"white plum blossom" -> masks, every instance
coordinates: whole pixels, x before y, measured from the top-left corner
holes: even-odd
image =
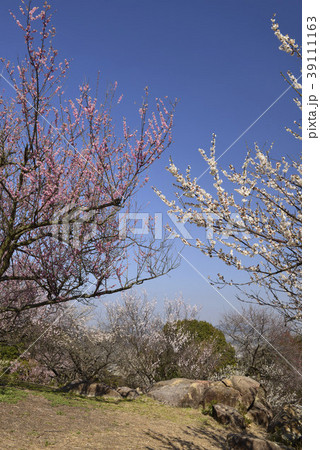
[[[289,161],[284,157],[274,160],[270,157],[272,148],[267,151],[260,149],[259,145],[255,143],[254,152],[248,152],[239,172],[231,163],[228,170],[219,170],[215,153],[216,135],[213,134],[209,155],[202,149],[198,150],[208,166],[207,170],[213,178],[213,189],[209,191],[200,186],[196,178],[191,179],[191,170],[189,165],[184,175],[171,160],[167,169],[174,178],[174,185],[180,189],[174,193],[178,200],[172,202],[158,190],[154,189],[157,194],[170,208],[170,212],[181,218],[187,218],[187,223],[210,230],[210,236],[205,240],[197,238],[194,242],[180,238],[184,244],[193,246],[209,257],[216,257],[238,270],[248,273],[248,281],[238,283],[231,279],[227,282],[224,276],[220,276],[218,281],[210,281],[214,283],[232,284],[244,289],[240,286],[258,287],[256,292],[246,290],[246,297],[261,304],[271,305],[283,313],[287,321],[301,322],[301,316],[301,206],[302,196],[301,161]],[[273,17],[272,29],[281,43],[280,49],[301,58],[299,47],[289,36],[281,33],[278,25]],[[290,71],[286,80],[299,95],[302,86]],[[228,185],[233,184],[235,189],[227,191],[220,173],[226,178]],[[300,139],[300,133],[287,129],[293,136]],[[301,101],[296,97],[295,103],[301,109]]]

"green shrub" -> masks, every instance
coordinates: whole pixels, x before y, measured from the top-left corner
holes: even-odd
[[[13,361],[19,357],[23,351],[24,349],[22,344],[18,345],[19,346],[13,345],[9,345],[4,343],[0,343],[0,360]]]
[[[221,360],[218,366],[217,365],[217,370],[228,365],[234,365],[236,362],[235,355],[235,351],[231,344],[228,343],[223,332],[215,327],[210,323],[206,321],[200,321],[195,319],[191,320],[186,319],[177,321],[174,325],[177,331],[181,329],[189,333],[192,339],[194,339],[199,345],[214,342],[216,346],[216,351],[221,354]],[[171,326],[172,328],[172,324],[166,324],[164,328]]]

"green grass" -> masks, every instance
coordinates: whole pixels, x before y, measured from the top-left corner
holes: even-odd
[[[51,391],[37,391],[39,392],[34,391],[33,394],[40,395],[46,398],[50,403],[52,407],[64,406],[83,407],[89,406],[91,399],[82,398],[71,394],[67,394],[59,392]]]
[[[24,390],[20,388],[11,386],[0,389],[0,401],[4,401],[10,403],[14,403],[26,397],[28,393],[41,396],[47,399],[52,407],[57,408],[57,415],[65,415],[64,407],[68,407],[81,408],[86,410],[95,408],[118,411],[145,416],[147,419],[168,420],[174,423],[182,425],[196,424],[201,427],[208,426],[211,422],[208,417],[202,415],[200,411],[190,408],[177,408],[162,404],[144,395],[134,399],[111,399],[88,398],[69,393],[64,393],[48,388],[42,388],[38,390],[35,386],[32,389]]]
[[[159,420],[168,420],[177,424],[184,425],[196,424],[202,427],[208,425],[211,421],[201,415],[200,410],[189,408],[178,408],[162,404],[146,396],[141,396],[133,400],[128,400],[124,399],[119,401],[118,405],[107,405],[108,409],[112,408],[133,414],[136,414]]]
[[[0,403],[16,403],[28,396],[27,392],[14,388],[10,387],[6,387],[0,386]]]

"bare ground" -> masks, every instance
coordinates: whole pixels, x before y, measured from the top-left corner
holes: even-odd
[[[163,405],[143,396],[138,399],[130,401],[125,400],[104,402],[93,399],[86,399],[59,394],[52,392],[40,392],[10,388],[6,395],[0,395],[0,449],[41,449],[47,447],[52,447],[58,449],[138,449],[182,449],[199,450],[226,449],[226,438],[231,430],[220,425],[208,416],[204,416],[199,410],[176,408]],[[251,432],[257,436],[257,430],[252,428]]]

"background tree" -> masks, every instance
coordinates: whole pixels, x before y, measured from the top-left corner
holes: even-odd
[[[178,377],[183,377],[193,379],[208,379],[216,371],[223,366],[234,361],[234,352],[230,344],[227,344],[222,333],[206,322],[195,320],[197,309],[189,306],[180,298],[166,302],[163,314],[156,313],[156,303],[131,292],[123,295],[122,301],[114,304],[107,304],[107,314],[105,324],[107,331],[116,337],[118,373],[123,375],[131,385],[148,387],[156,381]],[[198,329],[207,333],[197,334]]]
[[[29,314],[25,312],[22,314],[23,322],[17,330],[7,330],[6,334],[2,333],[2,344],[0,344],[0,358],[3,362],[4,368],[4,379],[33,382],[44,384],[52,382],[56,385],[61,385],[78,380],[86,382],[98,381],[104,381],[108,378],[109,370],[114,362],[112,358],[115,350],[115,341],[112,335],[102,332],[98,327],[91,324],[93,310],[89,307],[83,308],[75,307],[69,308],[62,304],[51,306],[44,306]]]
[[[235,364],[234,349],[226,341],[223,333],[207,322],[196,320],[198,309],[187,304],[180,298],[165,301],[163,313],[158,312],[156,302],[148,299],[146,294],[140,297],[134,290],[122,295],[121,300],[106,304],[106,313],[99,323],[95,323],[93,306],[82,308],[63,304],[47,305],[18,314],[6,313],[6,327],[2,327],[0,346],[0,364],[4,371],[5,379],[46,383],[51,382],[58,386],[77,381],[91,382],[96,381],[112,384],[120,382],[134,387],[138,386],[147,389],[156,381],[178,377],[194,379],[208,379],[227,365]]]
[[[163,249],[164,244],[150,240],[138,240],[128,232],[119,236],[118,212],[128,212],[133,195],[147,180],[146,171],[170,144],[174,104],[166,107],[160,99],[156,106],[156,112],[148,115],[147,95],[139,111],[140,119],[140,130],[131,130],[124,118],[122,136],[118,135],[110,113],[117,85],[111,87],[101,105],[87,83],[82,84],[77,99],[64,100],[63,85],[69,66],[67,61],[57,62],[57,52],[52,43],[55,33],[51,22],[50,7],[46,2],[41,9],[28,2],[20,7],[20,19],[12,15],[24,36],[27,55],[15,65],[1,58],[7,73],[6,89],[0,101],[0,311],[18,311],[80,299],[86,300],[122,290],[165,273],[174,266]],[[37,294],[29,297],[13,294],[18,282]],[[8,297],[4,292],[12,292]],[[129,271],[129,259],[132,263]]]
[[[105,380],[113,363],[113,357],[115,349],[115,338],[110,334],[102,332],[97,326],[89,325],[89,321],[92,320],[92,310],[89,309],[79,310],[79,308],[72,308],[65,311],[60,312],[59,318],[52,321],[41,321],[41,327],[44,331],[50,326],[50,330],[44,334],[43,338],[37,341],[30,351],[30,355],[34,357],[39,363],[53,373],[55,381],[62,384],[78,380],[86,382],[99,381]]]
[[[226,340],[222,331],[214,327],[211,323],[194,319],[185,319],[172,322],[167,322],[164,326],[163,331],[167,344],[163,353],[160,369],[160,379],[164,379],[176,377],[182,377],[198,379],[208,379],[217,371],[228,365],[233,365],[235,362],[235,352],[233,347]],[[180,352],[176,352],[172,344],[175,337],[181,335],[187,336]]]
[[[249,151],[240,171],[230,164],[229,171],[221,170],[228,183],[234,185],[233,192],[228,192],[223,186],[223,180],[220,175],[215,154],[215,137],[214,134],[209,157],[202,149],[200,153],[207,164],[209,172],[213,179],[214,193],[209,192],[200,186],[196,179],[192,179],[189,166],[184,176],[171,160],[167,170],[174,176],[177,200],[168,200],[158,189],[154,190],[170,209],[169,212],[176,214],[179,220],[210,230],[211,235],[205,242],[197,238],[195,244],[181,236],[181,240],[185,245],[194,246],[209,257],[217,257],[228,265],[248,275],[244,281],[226,280],[224,275],[218,274],[218,280],[211,280],[212,284],[222,285],[229,284],[237,287],[246,295],[237,297],[273,307],[283,314],[286,320],[297,324],[301,322],[302,307],[301,302],[301,272],[302,258],[301,231],[302,213],[301,204],[302,196],[301,163],[297,161],[288,161],[283,157],[278,161],[273,162],[268,152],[262,151],[256,143],[254,154]],[[301,58],[301,54],[295,41],[286,35],[282,35],[273,17],[271,26],[281,43],[280,49]],[[300,97],[301,84],[289,71],[287,80]],[[301,108],[299,97],[294,102]],[[289,129],[294,136],[299,138],[299,134]]]
[[[292,332],[285,325],[284,319],[270,308],[249,306],[241,309],[241,315],[237,312],[231,312],[224,315],[220,323],[220,328],[236,351],[237,361],[236,369],[242,374],[253,377],[259,380],[266,390],[268,399],[274,410],[278,410],[286,403],[301,404],[301,383],[302,355],[301,334]],[[247,322],[242,318],[246,316]]]
[[[165,317],[170,317],[170,321],[174,321],[178,318],[194,316],[197,310],[186,305],[182,299],[167,301],[164,316],[156,311],[156,302],[148,299],[146,294],[140,296],[135,292],[123,293],[121,301],[106,304],[106,315],[104,320],[101,325],[105,327],[106,331],[114,335],[117,343],[117,371],[128,380],[129,384],[134,386],[147,387],[151,386],[154,382],[159,380],[159,369],[162,363],[163,354],[167,343],[164,336],[163,329],[165,322]],[[183,333],[179,333],[174,336],[171,343],[175,353],[179,352],[188,337]]]

